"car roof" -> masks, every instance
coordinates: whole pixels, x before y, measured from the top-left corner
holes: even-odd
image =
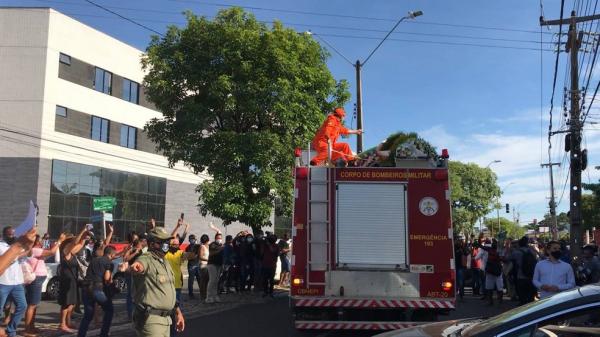
[[[595,284],[582,287],[578,287],[558,294],[558,297],[551,298],[543,302],[537,302],[516,308],[504,313],[484,321],[464,331],[463,336],[492,336],[535,320],[573,307],[592,303],[600,305],[600,284]],[[490,324],[495,321],[498,324]],[[505,319],[501,319],[504,314]]]

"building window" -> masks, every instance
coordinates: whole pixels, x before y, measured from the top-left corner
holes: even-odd
[[[66,54],[60,53],[59,56],[59,62],[67,65],[71,65],[71,58],[70,56]]]
[[[95,71],[94,90],[105,93],[110,95],[112,91],[112,73],[109,72],[101,68],[95,67]]]
[[[91,139],[103,142],[108,143],[109,131],[109,120],[100,117],[92,116],[92,122]]]
[[[88,223],[93,223],[95,233],[99,238],[102,234],[101,225],[101,212],[93,210],[93,198],[101,196],[112,196],[116,198],[117,203],[111,212],[113,216],[113,224],[115,231],[113,239],[116,243],[126,239],[126,234],[132,231],[139,233],[147,232],[145,225],[150,218],[154,218],[159,226],[164,225],[164,219],[166,187],[167,180],[162,178],[70,162],[58,160],[53,160],[49,207],[48,230],[52,238],[57,238],[62,232],[71,233],[78,233]]]
[[[135,149],[136,147],[136,142],[137,128],[126,125],[122,124],[124,125],[121,125],[120,144],[121,146],[126,147],[131,149]]]
[[[135,104],[138,104],[138,99],[139,85],[137,82],[126,79],[123,79],[123,89],[122,98],[125,100]]]
[[[57,105],[56,108],[56,115],[63,117],[67,117],[67,108],[62,106]]]

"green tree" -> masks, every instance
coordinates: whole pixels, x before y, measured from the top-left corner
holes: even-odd
[[[489,229],[493,229],[494,234],[502,233],[505,238],[519,239],[525,234],[526,228],[520,226],[514,222],[502,217],[499,218],[500,228],[498,228],[498,218],[487,218],[484,223],[485,227]]]
[[[600,207],[600,203],[597,196],[593,194],[582,194],[582,213],[583,225],[584,229],[591,229],[594,227],[599,230],[600,227],[600,215],[599,211]]]
[[[199,207],[203,216],[209,213],[222,219],[226,225],[236,220],[256,228],[268,224],[276,196],[282,199],[281,213],[289,214],[291,210],[293,153],[294,147],[306,145],[325,117],[324,113],[350,99],[346,81],[335,81],[325,63],[329,54],[308,34],[300,34],[276,21],[271,27],[257,21],[255,17],[239,8],[230,8],[219,12],[213,21],[187,13],[187,25],[182,28],[171,26],[162,38],[154,36],[141,63],[147,72],[144,82],[147,96],[163,114],[162,118],[152,120],[145,126],[149,136],[172,165],[181,160],[196,172],[206,172],[213,177],[199,185],[200,200]]]
[[[477,220],[491,211],[494,205],[494,201],[499,197],[501,192],[496,182],[496,175],[488,168],[483,168],[475,164],[471,163],[466,164],[458,161],[451,161],[449,165],[449,176],[451,192],[452,214],[455,231],[469,234],[473,233],[474,226]]]
[[[569,222],[569,218],[567,214],[568,213],[562,212],[557,215],[557,229],[558,231],[562,231],[568,228]],[[539,226],[546,226],[550,228],[552,228],[552,223],[550,213],[547,213],[544,215],[544,219],[540,221],[537,225],[535,229],[537,230]]]

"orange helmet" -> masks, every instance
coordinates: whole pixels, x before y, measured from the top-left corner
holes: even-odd
[[[342,118],[344,118],[346,113],[344,109],[340,107],[336,108],[335,108],[333,113],[334,113],[335,116]]]

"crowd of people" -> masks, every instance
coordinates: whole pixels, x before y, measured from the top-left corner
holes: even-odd
[[[507,239],[500,243],[496,239],[484,238],[482,234],[478,239],[473,237],[468,241],[462,236],[455,238],[455,261],[457,280],[457,289],[460,300],[464,297],[466,280],[470,281],[474,295],[479,296],[490,305],[494,304],[494,294],[499,303],[506,297],[523,304],[532,302],[536,299],[543,299],[559,292],[573,288],[577,285],[584,285],[600,281],[600,261],[598,257],[598,247],[594,244],[586,245],[582,250],[582,256],[573,259],[565,241],[549,241],[544,243],[533,238],[523,237],[518,240]]]
[[[161,335],[153,324],[159,324],[149,319],[155,314],[164,319],[169,313],[170,320],[161,321],[169,328],[168,336],[172,336],[184,329],[183,316],[179,304],[183,301],[202,301],[208,305],[222,301],[221,295],[235,292],[244,293],[252,290],[273,297],[277,260],[281,260],[280,286],[289,286],[290,257],[290,242],[286,234],[279,240],[273,233],[257,231],[256,236],[244,230],[234,236],[225,236],[211,223],[210,228],[214,230],[213,235],[201,234],[199,242],[195,234],[188,234],[191,227],[180,218],[172,232],[167,233],[152,220],[148,233],[129,233],[127,245],[118,251],[112,243],[113,227],[108,223],[105,238],[96,238],[90,226],[85,226],[77,235],[61,234],[57,240],[51,240],[46,233],[41,238],[34,229],[19,238],[15,238],[15,230],[9,226],[3,229],[0,244],[0,305],[4,310],[5,331],[0,329],[0,336],[16,336],[19,324],[24,320],[25,336],[35,336],[41,332],[35,326],[36,309],[41,301],[43,285],[47,277],[46,259],[52,256],[59,257],[57,273],[59,279],[58,300],[60,307],[59,330],[85,337],[91,324],[101,322],[100,336],[108,336],[114,315],[113,298],[119,291],[112,279],[115,273],[122,273],[125,278],[127,315],[140,335],[157,336]],[[147,271],[153,267],[166,269],[155,285]],[[181,298],[184,285],[182,269],[186,262],[189,277],[187,284],[187,298]],[[164,310],[155,308],[169,302],[171,283],[173,288],[174,305]],[[80,324],[73,323],[73,312],[83,313]],[[194,283],[198,284],[198,292],[194,293]],[[144,312],[143,319],[139,318],[140,311]]]

